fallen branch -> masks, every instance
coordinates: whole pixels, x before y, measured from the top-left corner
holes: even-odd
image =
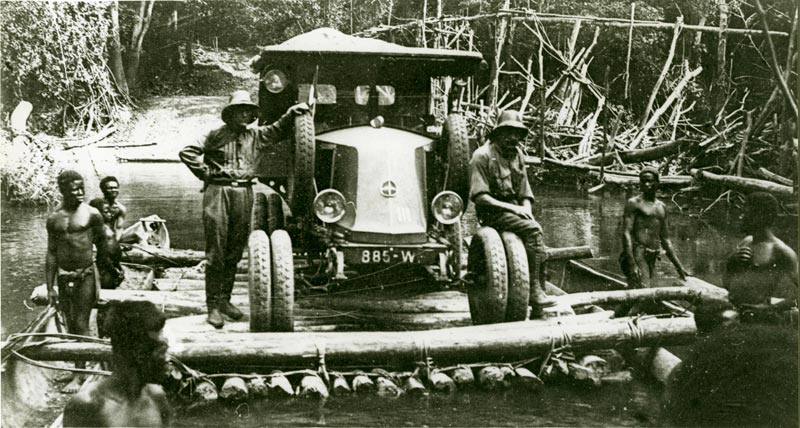
[[[770,193],[777,197],[784,198],[794,198],[793,187],[778,184],[771,181],[725,175],[720,175],[696,169],[691,169],[690,174],[701,182],[706,182],[718,185],[734,190],[745,192],[749,192],[762,191]]]
[[[641,162],[659,159],[676,154],[689,145],[692,141],[680,139],[663,144],[642,149],[622,151],[617,152],[621,160],[626,163]],[[597,155],[586,160],[591,165],[611,165],[616,158],[615,153],[611,152],[604,155]]]
[[[788,186],[792,186],[795,184],[792,180],[779,175],[772,172],[761,166],[757,171],[759,175],[766,179],[776,183]]]

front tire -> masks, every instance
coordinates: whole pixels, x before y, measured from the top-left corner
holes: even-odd
[[[462,261],[464,253],[463,233],[460,219],[458,222],[450,225],[444,225],[444,236],[450,244],[451,249],[447,262],[448,274],[452,282],[461,280],[462,274]]]
[[[295,117],[294,146],[294,165],[291,178],[289,177],[287,189],[288,201],[293,217],[300,218],[306,215],[315,197],[314,183],[315,163],[315,129],[312,114],[306,113]]]
[[[292,242],[286,230],[277,230],[271,234],[272,254],[272,331],[279,332],[294,332],[293,316],[294,296],[294,276]]]
[[[269,332],[271,328],[271,285],[272,279],[271,270],[270,242],[264,230],[254,230],[250,235],[248,244],[249,270],[248,286],[250,309],[250,331],[255,332]]]
[[[471,154],[467,125],[466,121],[463,115],[459,114],[451,114],[446,117],[443,131],[444,143],[447,144],[446,153],[447,181],[444,189],[453,191],[459,195],[465,203],[463,208],[466,210],[469,199],[470,182],[469,169],[469,165]]]
[[[468,298],[471,316],[473,324],[490,324],[503,322],[506,316],[508,287],[507,266],[505,251],[499,234],[495,229],[488,227],[482,227],[473,237],[469,248],[468,265],[473,275],[473,281],[468,287]]]

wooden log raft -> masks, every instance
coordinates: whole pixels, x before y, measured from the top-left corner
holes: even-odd
[[[701,182],[710,183],[731,189],[744,192],[750,192],[761,191],[770,193],[778,198],[787,199],[794,198],[794,191],[792,187],[775,183],[771,181],[758,179],[716,174],[696,169],[691,169],[689,173]]]
[[[573,293],[556,297],[559,302],[570,306],[603,305],[637,301],[654,300],[694,300],[705,296],[724,299],[727,293],[723,293],[725,290],[720,291],[702,288],[695,286],[680,286],[678,287],[664,287],[640,289],[630,289],[609,291]]]
[[[494,326],[476,326],[415,332],[358,332],[336,333],[245,333],[228,335],[230,341],[209,343],[201,337],[189,342],[179,340],[171,346],[170,353],[184,363],[194,367],[229,365],[256,365],[274,367],[306,367],[319,359],[320,349],[325,349],[325,360],[330,367],[351,365],[388,366],[408,366],[429,357],[439,364],[452,363],[471,363],[485,361],[516,361],[548,352],[553,345],[564,346],[566,340],[575,349],[599,349],[612,348],[626,343],[637,347],[687,344],[695,338],[696,330],[693,317],[673,318],[628,318],[599,323],[557,326],[552,324],[536,328],[499,331]],[[110,345],[95,343],[50,343],[19,350],[26,356],[40,360],[91,360],[109,361],[111,357]]]

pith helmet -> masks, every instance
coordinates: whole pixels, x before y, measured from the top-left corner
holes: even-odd
[[[259,106],[253,103],[251,100],[249,92],[245,90],[237,90],[232,93],[227,104],[222,111],[222,117],[223,121],[228,122],[228,117],[233,107],[238,106],[242,106],[251,108],[257,112],[259,108]]]
[[[523,124],[521,114],[515,110],[504,110],[498,118],[497,123],[488,136],[490,140],[498,130],[505,128],[510,128],[516,130],[524,135],[527,135],[529,129]]]

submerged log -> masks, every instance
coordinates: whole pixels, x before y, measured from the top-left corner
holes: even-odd
[[[219,396],[218,391],[214,383],[207,379],[204,379],[198,382],[192,394],[192,396],[195,405],[201,405],[213,402],[217,400]]]
[[[352,380],[352,390],[357,394],[363,394],[374,393],[376,389],[375,383],[365,374],[359,371],[355,375]]]
[[[352,391],[345,378],[339,373],[331,373],[332,379],[332,384],[331,389],[334,395],[351,395]]]
[[[712,293],[714,297],[724,298],[723,293],[702,288],[687,286],[680,287],[665,287],[641,289],[631,289],[607,291],[572,293],[557,297],[559,303],[575,306],[597,305],[602,306],[608,304],[649,300],[693,300]]]
[[[792,187],[772,182],[772,181],[716,174],[696,169],[691,169],[690,174],[700,181],[714,184],[734,190],[745,192],[750,192],[761,191],[770,193],[777,197],[785,199],[794,198],[794,191]]]
[[[468,388],[475,385],[475,379],[472,371],[469,367],[461,365],[457,367],[452,374],[452,378],[454,382],[458,388]]]
[[[294,395],[294,392],[291,384],[281,371],[275,369],[270,375],[270,380],[269,385],[270,395],[281,397],[290,397]]]
[[[425,396],[429,394],[427,390],[419,378],[414,375],[407,377],[405,382],[404,387],[406,393],[412,396]]]
[[[123,256],[122,260],[126,262],[142,264],[154,266],[175,267],[188,267],[195,266],[205,259],[205,253],[201,251],[183,249],[179,250],[177,249],[165,250],[155,247],[142,247],[135,245],[123,252]]]
[[[456,392],[457,387],[453,379],[445,373],[439,370],[435,370],[431,372],[429,379],[434,391],[439,392],[450,394]]]
[[[262,399],[267,397],[269,389],[263,377],[259,376],[248,378],[247,387],[251,398],[256,399]]]
[[[413,332],[363,332],[329,333],[230,333],[224,342],[210,342],[203,338],[190,342],[180,341],[180,334],[170,349],[170,353],[184,363],[194,367],[228,365],[267,365],[277,367],[297,367],[316,362],[319,343],[326,344],[326,361],[330,367],[349,365],[378,365],[397,366],[411,364],[429,356],[439,363],[468,363],[486,361],[515,361],[548,352],[554,344],[560,347],[568,343],[575,349],[601,349],[612,348],[625,343],[638,347],[654,345],[664,346],[690,343],[694,338],[696,330],[692,316],[667,319],[650,318],[638,319],[625,318],[590,324],[567,324],[543,323],[536,327],[499,330],[497,326],[475,326]],[[53,343],[20,350],[28,357],[43,360],[110,360],[110,345],[95,343]]]
[[[500,368],[495,366],[488,366],[482,368],[478,373],[478,383],[482,388],[490,391],[503,389],[507,386],[504,381],[504,374]]]
[[[329,395],[328,390],[321,378],[315,374],[309,374],[302,377],[301,381],[296,390],[295,395],[302,397],[308,397],[320,399],[324,398],[328,398]]]
[[[396,398],[403,394],[403,390],[394,383],[390,378],[383,376],[378,376],[375,380],[376,387],[378,396],[386,398]]]

